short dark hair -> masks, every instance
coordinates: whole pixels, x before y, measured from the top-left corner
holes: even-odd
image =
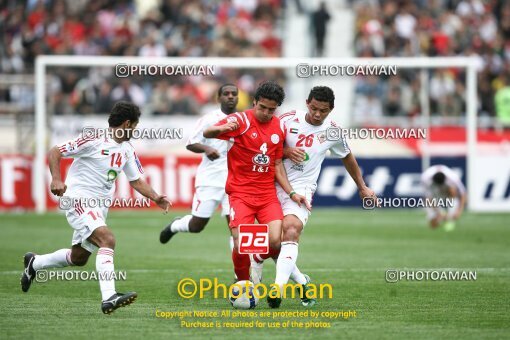
[[[326,86],[316,86],[311,89],[307,100],[309,103],[312,99],[316,99],[318,101],[325,102],[329,102],[331,110],[332,109],[334,108],[334,104],[335,98],[334,93],[332,89]]]
[[[113,107],[110,114],[108,121],[110,127],[118,127],[123,123],[128,120],[132,122],[138,122],[139,118],[141,114],[140,110],[138,106],[132,103],[124,101],[118,101]]]
[[[278,106],[282,104],[285,98],[285,93],[283,89],[280,85],[275,82],[271,81],[265,81],[260,83],[255,93],[254,97],[255,101],[259,101],[261,97],[269,100],[273,100],[277,102]]]
[[[222,90],[223,92],[224,87],[231,86],[236,88],[237,90],[237,86],[235,84],[231,83],[226,83],[222,85],[221,85],[218,90],[218,93],[217,94],[219,98],[222,94]]]
[[[446,176],[445,175],[443,172],[438,172],[433,175],[432,179],[434,183],[440,185],[444,184]]]

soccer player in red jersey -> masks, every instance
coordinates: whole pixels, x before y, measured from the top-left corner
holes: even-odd
[[[279,252],[281,237],[281,228],[283,216],[282,209],[276,194],[275,180],[298,206],[304,204],[309,210],[311,208],[305,197],[294,192],[288,180],[282,161],[285,132],[283,126],[278,118],[274,116],[276,108],[282,104],[285,94],[281,86],[273,82],[264,82],[258,87],[254,96],[254,109],[231,114],[214,125],[206,129],[203,134],[205,138],[217,138],[229,141],[229,150],[227,155],[228,173],[226,188],[231,207],[229,224],[234,241],[234,248],[232,254],[235,272],[239,280],[250,280],[250,260],[248,254],[238,254],[238,232],[237,227],[241,224],[253,224],[256,218],[259,223],[269,225],[269,235],[270,253],[275,255]]]

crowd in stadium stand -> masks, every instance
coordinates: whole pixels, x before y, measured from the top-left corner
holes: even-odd
[[[0,0],[0,74],[33,74],[35,55],[44,54],[65,55],[160,56],[192,57],[209,56],[255,57],[281,57],[281,20],[283,0],[67,0]],[[478,59],[479,111],[481,115],[505,117],[510,122],[510,34],[510,2],[502,0],[404,0],[398,1],[365,0],[349,1],[356,13],[354,49],[358,57],[420,56],[474,56]],[[249,104],[248,94],[265,75],[247,70],[222,70],[214,77],[195,79],[179,77],[131,77],[127,79],[116,78],[111,67],[86,69],[55,67],[50,70],[50,109],[54,114],[107,112],[114,101],[121,99],[131,100],[156,115],[179,114],[196,115],[203,103],[210,102],[219,83],[238,78],[242,90],[240,109]],[[355,117],[414,117],[420,112],[420,80],[416,71],[399,70],[399,75],[386,80],[376,77],[360,77],[356,82]],[[458,69],[432,70],[429,75],[430,111],[435,116],[460,117],[465,113],[465,73]],[[33,86],[19,86],[0,90],[0,101],[33,104]],[[272,70],[272,77],[283,82],[285,77],[281,71]]]
[[[478,74],[479,114],[502,117],[509,113],[510,103],[494,101],[495,96],[508,91],[510,84],[510,2],[502,0],[441,0],[381,1],[353,1],[357,16],[355,46],[356,55],[362,57],[404,57],[427,56],[475,56],[478,62]],[[417,72],[400,71],[397,77],[386,79],[366,77],[357,79],[356,89],[358,101],[356,106],[360,113],[369,116],[414,116],[420,111],[419,98],[420,83]],[[434,70],[429,73],[429,91],[431,99],[431,114],[439,116],[462,116],[465,112],[465,73],[456,68],[444,70]]]
[[[101,0],[92,1],[54,0],[38,0],[18,1],[2,0],[0,8],[0,47],[0,73],[32,73],[36,55],[42,54],[65,55],[98,55],[160,57],[166,56],[185,57],[217,56],[238,57],[278,57],[282,52],[278,29],[281,5],[279,0],[161,0],[125,1]],[[242,77],[240,84],[243,91],[250,91],[260,80],[256,72],[225,71],[213,78],[203,79],[199,82],[189,78],[169,77],[153,78],[133,77],[122,79],[115,78],[112,68],[71,69],[63,68],[53,68],[54,77],[50,77],[51,108],[54,114],[101,112],[108,112],[114,100],[127,99],[150,108],[156,114],[197,114],[199,105],[209,100],[221,82]],[[11,91],[3,91],[0,95],[5,100],[13,100]]]

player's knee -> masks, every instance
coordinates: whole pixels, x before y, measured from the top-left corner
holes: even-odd
[[[238,237],[234,236],[233,237],[233,250],[234,252],[238,252]]]
[[[285,241],[290,241],[297,242],[299,241],[300,231],[297,227],[293,226],[291,226],[287,228],[284,228],[283,232],[283,236],[282,240]]]
[[[114,249],[115,247],[115,239],[114,235],[110,232],[103,234],[100,239],[99,242],[98,246],[102,248],[107,248]]]
[[[78,266],[82,266],[86,265],[87,262],[90,255],[90,253],[78,253],[80,254],[71,253],[71,261],[73,265]]]

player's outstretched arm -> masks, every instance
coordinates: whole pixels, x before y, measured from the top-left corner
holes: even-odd
[[[211,126],[204,130],[203,135],[206,138],[215,138],[224,133],[234,131],[238,129],[240,125],[236,122],[232,121],[226,123],[222,125],[215,125]]]
[[[275,177],[277,182],[287,194],[289,194],[290,198],[300,206],[304,204],[308,210],[311,210],[311,206],[304,196],[296,193],[293,189],[289,181],[284,167],[281,159],[275,159]]]
[[[65,192],[67,188],[65,184],[62,180],[60,170],[60,162],[62,158],[62,155],[58,147],[59,146],[54,146],[48,153],[48,160],[50,171],[52,178],[50,187],[52,193],[58,196],[62,196]]]
[[[358,164],[353,154],[349,153],[346,157],[342,159],[344,165],[349,174],[356,184],[358,188],[361,199],[372,197],[372,198],[377,199],[375,192],[366,185],[364,181]]]
[[[212,161],[219,158],[220,156],[219,152],[215,149],[209,146],[199,143],[193,143],[195,144],[190,144],[186,146],[187,149],[195,153],[205,153],[208,158]]]
[[[169,208],[172,204],[166,197],[166,195],[161,195],[157,194],[151,186],[147,182],[142,179],[138,179],[130,182],[131,187],[144,196],[150,199],[156,203],[161,209],[165,210],[165,213],[167,213]]]

